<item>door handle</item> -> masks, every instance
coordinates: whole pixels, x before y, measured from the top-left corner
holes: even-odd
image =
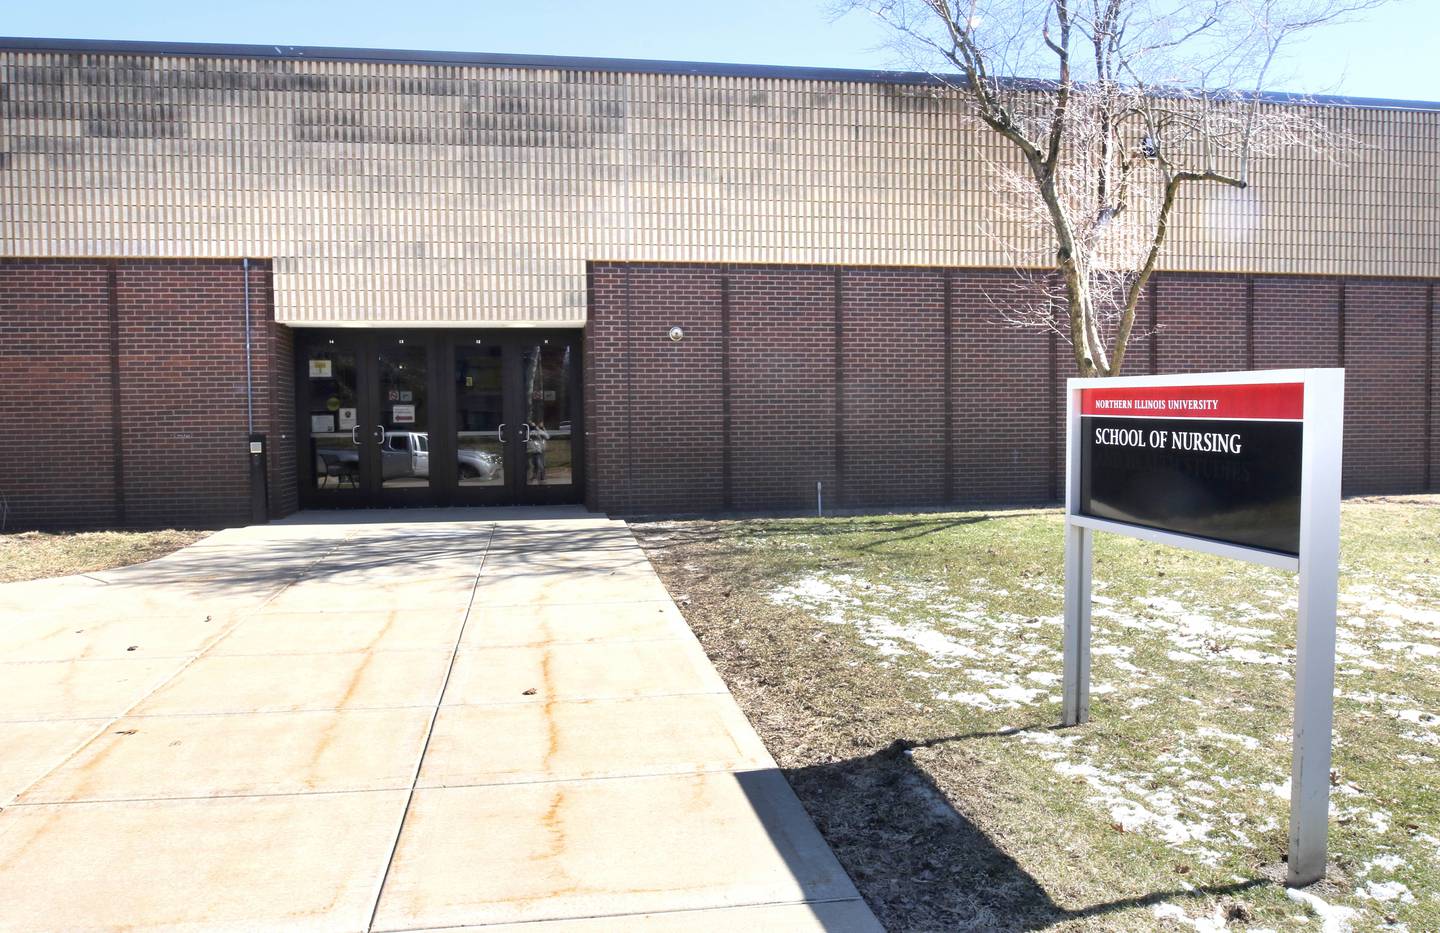
[[[383,425],[376,425],[377,443],[383,445],[385,430]]]
[[[352,427],[351,431],[352,437],[352,444],[355,446],[360,446],[360,442],[358,439],[358,423]]]
[[[500,423],[497,429],[497,440],[501,443],[505,443],[504,431],[505,427],[505,423]]]

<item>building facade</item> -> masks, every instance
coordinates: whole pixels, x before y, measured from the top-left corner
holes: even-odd
[[[984,166],[1003,155],[926,75],[357,50],[0,39],[0,412],[28,453],[0,462],[0,489],[8,527],[242,523],[304,507],[580,501],[619,514],[810,508],[820,483],[828,505],[857,508],[1040,502],[1058,498],[1062,390],[1070,353],[1055,337],[1001,326],[988,297],[1014,278],[993,228],[1006,205]],[[1428,491],[1440,483],[1435,280],[1440,277],[1440,105],[1327,100],[1266,104],[1308,108],[1354,143],[1344,159],[1284,158],[1261,164],[1249,191],[1193,189],[1143,308],[1151,335],[1131,350],[1130,372],[1344,365],[1347,370],[1346,492]]]

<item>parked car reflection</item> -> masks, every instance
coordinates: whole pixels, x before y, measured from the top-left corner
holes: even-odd
[[[381,454],[381,471],[383,480],[405,477],[429,477],[429,432],[385,431]],[[359,448],[352,445],[316,447],[316,472],[323,484],[332,477],[339,486],[356,484],[359,470]],[[488,480],[494,478],[501,470],[499,458],[490,452],[472,449],[459,449],[456,454],[459,477],[463,480],[472,479]],[[338,435],[328,440],[348,439],[348,435]]]

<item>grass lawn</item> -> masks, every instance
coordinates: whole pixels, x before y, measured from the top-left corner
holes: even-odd
[[[1440,496],[1348,501],[1344,506],[1329,878],[1298,895],[1284,889],[1296,600],[1294,575],[1104,534],[1096,536],[1091,723],[1060,730],[1062,516],[1051,510],[843,518],[640,524],[634,529],[695,630],[817,823],[882,921],[892,930],[998,929],[1379,929],[1440,930]]]
[[[72,533],[23,532],[0,535],[0,583],[99,571],[141,562],[163,556],[207,536],[209,531],[163,530],[146,532],[126,532],[116,531]]]

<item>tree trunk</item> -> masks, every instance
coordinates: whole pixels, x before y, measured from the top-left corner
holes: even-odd
[[[1093,344],[1093,315],[1092,298],[1085,282],[1071,263],[1063,263],[1063,269],[1069,313],[1069,330],[1075,362],[1080,375],[1084,377],[1103,375]]]

